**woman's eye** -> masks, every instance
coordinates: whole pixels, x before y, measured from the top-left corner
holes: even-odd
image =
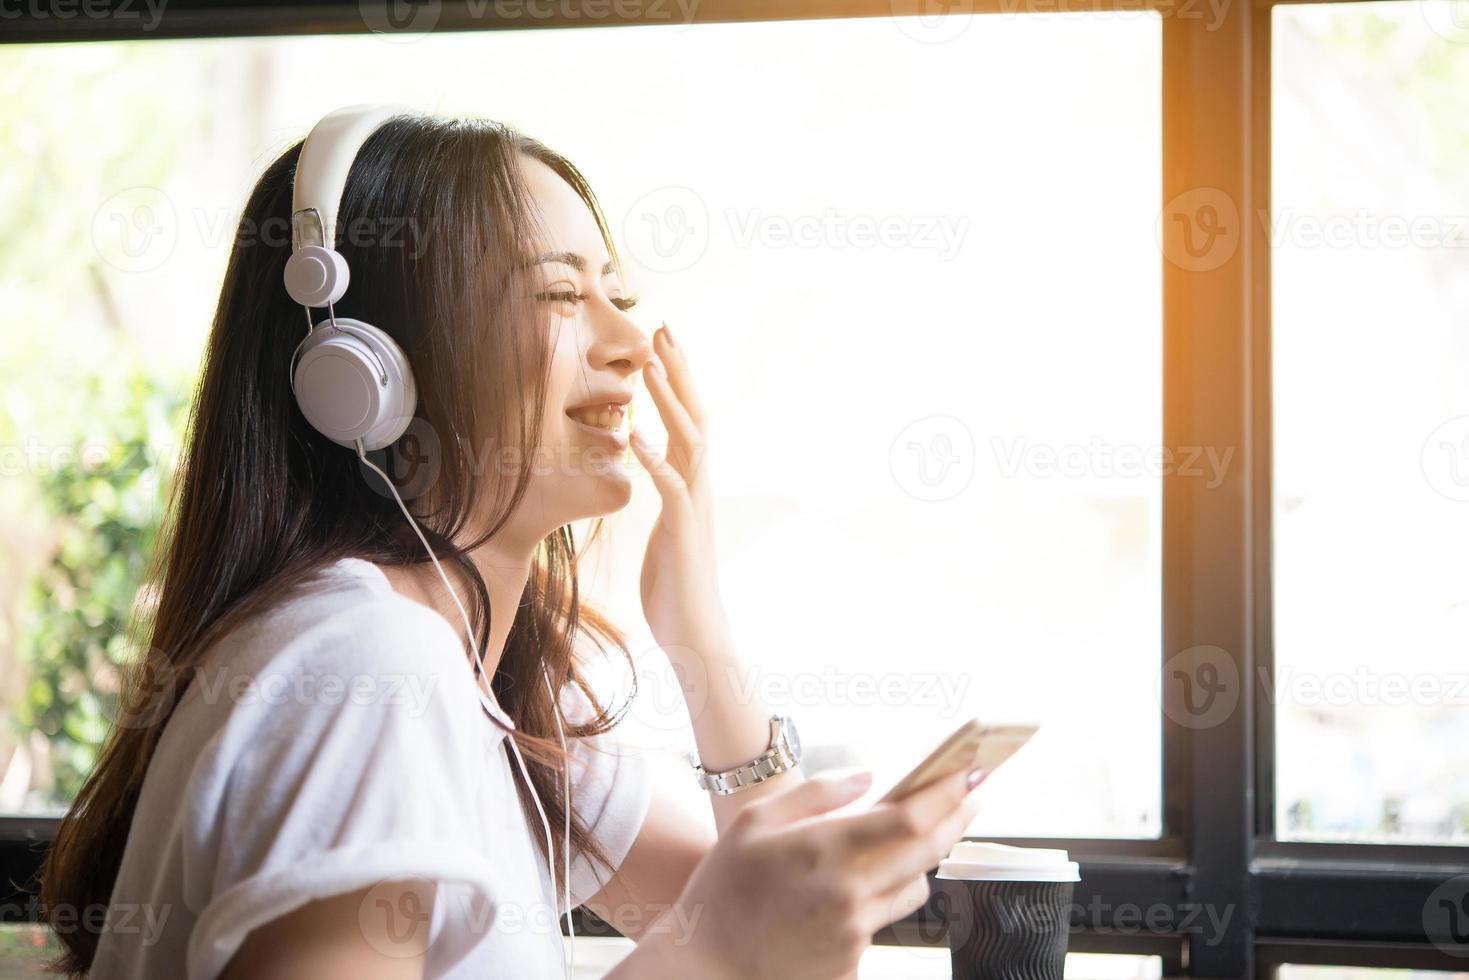
[[[569,288],[561,288],[543,291],[536,294],[537,299],[543,301],[576,303],[586,301],[586,295]],[[628,311],[634,308],[638,302],[638,296],[630,297],[613,297],[609,301],[621,311]]]

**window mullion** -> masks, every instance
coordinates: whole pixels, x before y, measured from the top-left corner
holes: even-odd
[[[1164,665],[1162,681],[1165,739],[1187,746],[1183,832],[1194,872],[1192,901],[1205,912],[1187,933],[1191,976],[1239,979],[1254,973],[1248,872],[1254,839],[1251,678],[1253,669],[1251,501],[1253,464],[1249,450],[1251,275],[1255,244],[1248,233],[1252,212],[1250,143],[1252,6],[1235,3],[1218,22],[1179,17],[1164,18],[1164,184],[1160,234],[1164,264],[1165,444],[1176,461],[1207,450],[1235,460],[1219,483],[1201,480],[1188,468],[1176,466],[1164,477]],[[1202,922],[1227,922],[1223,930],[1202,928]]]

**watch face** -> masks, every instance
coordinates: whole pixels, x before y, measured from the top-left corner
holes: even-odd
[[[790,717],[785,717],[782,723],[783,736],[791,754],[795,759],[799,760],[801,756],[801,743],[794,722]]]

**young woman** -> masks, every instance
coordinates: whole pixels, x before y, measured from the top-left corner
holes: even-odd
[[[283,286],[300,144],[270,165],[248,201],[215,316],[147,624],[147,652],[106,748],[63,825],[44,869],[43,898],[71,974],[107,978],[557,977],[563,969],[559,914],[584,903],[638,941],[614,977],[784,978],[849,976],[873,931],[917,908],[929,894],[924,877],[972,818],[978,773],[953,776],[894,804],[834,814],[866,789],[870,777],[804,779],[790,764],[789,728],[724,680],[739,673],[715,578],[704,414],[683,351],[665,325],[650,339],[634,323],[608,227],[582,174],[546,146],[498,124],[403,114],[377,125],[350,160],[334,227],[352,282],[330,315],[373,323],[400,344],[417,385],[410,429],[379,454],[342,448],[305,419],[291,386],[293,353],[305,330],[301,309]],[[711,796],[717,841],[651,797],[641,764],[608,736],[622,707],[602,704],[582,673],[588,657],[627,650],[618,630],[579,601],[572,522],[616,513],[631,497],[624,412],[636,384],[645,383],[670,435],[661,454],[633,432],[632,449],[661,494],[662,512],[647,546],[640,591],[651,633],[686,676],[709,678],[692,725],[703,770],[727,774],[766,756],[766,780]],[[447,589],[424,544],[454,582]],[[787,765],[768,764],[776,741]]]

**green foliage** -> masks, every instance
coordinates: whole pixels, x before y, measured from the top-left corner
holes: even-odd
[[[9,525],[36,531],[18,542],[0,541],[0,561],[30,571],[40,559],[49,563],[0,616],[0,659],[9,673],[0,723],[18,735],[20,753],[28,755],[40,735],[50,749],[33,762],[25,810],[66,806],[92,763],[117,703],[120,668],[130,660],[128,626],[155,545],[190,378],[207,325],[207,308],[180,314],[147,284],[165,288],[215,274],[212,256],[197,242],[163,269],[138,274],[106,261],[108,201],[131,188],[155,188],[183,207],[194,199],[172,183],[175,171],[205,172],[217,125],[217,89],[205,81],[222,70],[200,46],[144,43],[15,46],[0,63],[0,154],[7,162],[6,180],[0,184],[0,317],[9,342],[0,354],[0,448],[5,452],[0,498]],[[105,92],[108,109],[85,114],[83,125],[56,112],[55,105],[92,105]],[[37,540],[49,550],[36,556]]]
[[[181,387],[157,382],[138,368],[123,369],[106,382],[98,376],[86,384],[77,412],[104,425],[102,430],[73,445],[58,447],[38,457],[36,483],[59,536],[52,560],[31,583],[22,613],[19,651],[30,681],[14,721],[22,731],[36,729],[50,741],[55,778],[47,804],[64,806],[77,791],[94,762],[118,703],[121,671],[136,655],[129,629],[140,611],[136,602],[156,546],[187,401]]]
[[[0,267],[13,282],[43,283],[63,294],[91,290],[89,263],[97,255],[92,236],[93,209],[111,194],[134,185],[158,186],[176,166],[179,149],[177,134],[200,119],[201,94],[175,90],[160,98],[159,78],[191,56],[187,48],[159,47],[147,42],[111,45],[21,45],[5,53],[0,68],[0,152],[7,162],[6,179],[0,183]],[[85,153],[78,153],[78,119],[55,108],[60,105],[85,105],[104,97],[117,110],[85,115]],[[57,262],[57,256],[76,257],[82,261]]]
[[[10,980],[55,980],[56,975],[48,970],[48,964],[62,951],[61,945],[54,934],[46,927],[32,923],[0,925],[0,975]]]
[[[1415,148],[1447,187],[1469,194],[1469,128],[1463,124],[1469,107],[1469,57],[1464,57],[1464,45],[1469,42],[1469,29],[1460,28],[1454,37],[1441,36],[1429,28],[1420,5],[1406,4],[1392,8],[1362,9],[1332,8],[1322,34],[1340,65],[1343,78],[1395,91],[1400,97],[1393,105],[1402,126],[1422,144]],[[1353,97],[1349,89],[1343,100]]]

